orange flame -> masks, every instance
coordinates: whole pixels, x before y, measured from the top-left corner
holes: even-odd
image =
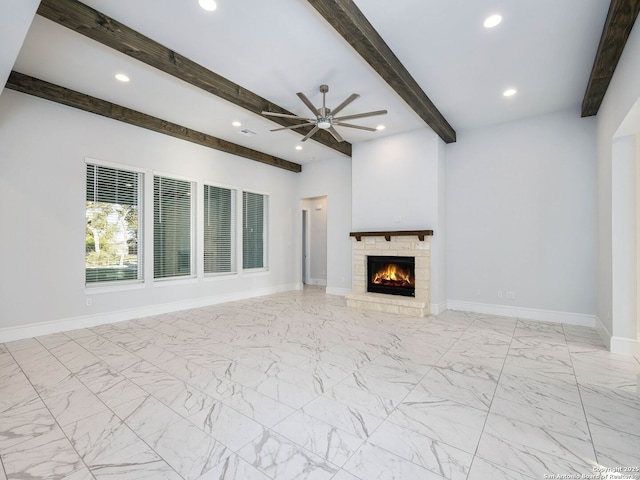
[[[375,273],[372,279],[372,283],[377,284],[390,284],[410,285],[412,284],[409,272],[405,271],[394,264],[389,264],[386,268]]]

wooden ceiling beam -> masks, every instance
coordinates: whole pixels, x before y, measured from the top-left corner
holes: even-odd
[[[76,0],[42,0],[37,13],[46,18],[177,78],[261,116],[262,111],[291,114],[290,112],[206,68],[92,8]],[[345,155],[351,156],[352,146],[347,142],[337,142],[327,131],[319,131],[311,139]],[[300,124],[294,120],[283,118],[262,116],[284,127]],[[311,127],[303,127],[293,130],[303,136],[310,131]]]
[[[456,132],[432,102],[360,10],[352,0],[307,0],[327,21],[373,68],[438,135],[447,143],[453,143],[456,139]]]
[[[273,156],[197,131],[91,96],[14,71],[12,71],[6,84],[7,88],[85,111],[132,125],[150,130],[220,151],[238,156],[297,173],[301,172],[301,165]]]
[[[640,11],[640,0],[611,0],[609,9],[586,90],[582,105],[582,117],[592,116],[597,114],[605,95],[636,19]]]

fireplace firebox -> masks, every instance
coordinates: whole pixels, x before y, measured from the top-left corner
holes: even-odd
[[[388,256],[367,256],[367,292],[380,293],[415,297],[415,257]]]

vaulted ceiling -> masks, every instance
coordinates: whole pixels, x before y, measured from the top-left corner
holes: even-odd
[[[148,116],[184,127],[190,131],[297,164],[349,154],[351,144],[430,126],[448,143],[465,130],[580,105],[587,88],[597,52],[611,56],[611,50],[600,43],[605,22],[613,23],[616,44],[624,34],[620,23],[612,22],[609,2],[602,0],[538,0],[529,3],[510,0],[353,0],[218,0],[215,12],[203,11],[196,0],[83,0],[79,10],[87,6],[103,14],[94,18],[95,33],[85,26],[71,26],[75,20],[54,8],[76,0],[42,0],[40,15],[36,15],[12,70]],[[338,144],[328,135],[300,143],[304,131],[268,131],[280,126],[258,112],[262,109],[310,115],[295,93],[304,92],[316,106],[321,103],[320,84],[328,84],[327,106],[334,107],[354,92],[362,96],[343,110],[344,115],[382,109],[389,110],[386,116],[355,120],[351,122],[374,127],[382,122],[387,128],[374,132],[336,127],[348,143]],[[615,19],[626,18],[627,36],[637,12],[638,0],[613,0],[620,11]],[[136,35],[153,40],[155,60],[137,44]],[[503,16],[503,23],[492,29],[483,28],[484,19],[495,12]],[[132,79],[127,83],[118,82],[113,75],[124,72]],[[517,94],[507,98],[501,95],[506,88],[517,88]],[[240,133],[244,128],[256,133],[250,136]],[[235,105],[233,97],[240,99],[243,106]],[[243,123],[241,127],[232,126],[233,120]]]

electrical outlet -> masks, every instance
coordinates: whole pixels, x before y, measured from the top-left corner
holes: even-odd
[[[515,293],[512,291],[507,291],[506,294],[506,298],[509,299],[514,299],[515,297]]]
[[[499,298],[503,298],[503,291],[499,291],[498,290],[497,295]]]
[[[92,306],[92,299],[90,298],[86,298],[86,306]]]

